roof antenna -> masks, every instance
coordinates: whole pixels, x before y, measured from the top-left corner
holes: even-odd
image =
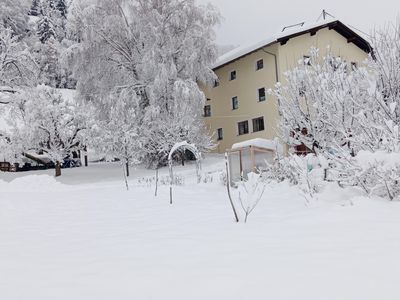
[[[331,17],[331,18],[335,19],[335,17],[329,13],[324,9],[323,9],[321,14],[320,15],[317,20],[317,22],[320,21],[320,20],[322,16],[323,20],[326,20],[327,16]]]
[[[283,32],[287,29],[295,27],[300,27],[304,26],[305,22],[301,22],[301,23],[294,24],[292,25],[286,26],[282,29],[282,33]]]

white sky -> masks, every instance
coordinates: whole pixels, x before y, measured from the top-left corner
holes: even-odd
[[[284,26],[305,21],[315,22],[324,9],[345,23],[352,25],[368,33],[375,28],[383,26],[387,21],[395,21],[400,15],[400,0],[380,0],[376,1],[368,0],[331,0],[327,1],[305,0],[298,1],[282,0],[197,0],[200,3],[211,3],[218,7],[224,18],[222,24],[217,30],[217,42],[221,45],[240,45],[248,41],[261,40],[281,30]]]

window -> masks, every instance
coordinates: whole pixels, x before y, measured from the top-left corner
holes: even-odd
[[[310,56],[303,56],[303,61],[304,65],[306,65],[310,66],[311,64],[311,60]]]
[[[261,59],[257,61],[256,64],[256,69],[257,71],[260,70],[264,68],[264,64],[263,59]]]
[[[204,108],[204,117],[210,117],[211,115],[211,105],[206,105]]]
[[[238,125],[238,134],[241,135],[248,134],[249,132],[249,126],[248,121],[242,121],[244,122],[239,122]]]
[[[257,132],[262,131],[265,129],[264,125],[264,121],[263,117],[258,117],[260,118],[256,118],[252,120],[253,126],[253,132]]]
[[[266,99],[266,92],[265,88],[262,88],[258,89],[258,100],[259,102],[267,100]]]
[[[232,98],[232,110],[235,110],[239,108],[238,96],[237,98],[236,96]]]
[[[231,71],[230,74],[229,80],[232,81],[236,79],[237,77],[237,75],[236,71]]]
[[[218,141],[223,140],[223,130],[224,129],[220,128],[218,129],[217,130],[217,139]]]
[[[211,101],[211,99],[209,98],[205,99],[208,101]]]
[[[220,84],[219,80],[218,79],[214,81],[214,86],[213,87],[215,88],[219,86]]]

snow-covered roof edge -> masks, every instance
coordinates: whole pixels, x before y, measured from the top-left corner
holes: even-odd
[[[233,144],[231,149],[233,150],[237,150],[249,147],[254,147],[263,148],[267,150],[276,151],[280,153],[283,151],[282,145],[280,144],[278,139],[270,140],[262,138],[256,138],[248,140],[241,142],[240,142]]]
[[[263,40],[252,44],[240,46],[226,53],[218,58],[217,61],[213,67],[214,70],[222,67],[232,62],[257,51],[263,48],[279,42],[284,43],[291,38],[299,36],[307,33],[311,33],[327,27],[334,29],[340,34],[347,38],[349,42],[352,42],[367,53],[371,52],[372,48],[369,43],[363,37],[356,33],[346,25],[337,19],[329,19],[321,22],[306,24],[300,27],[283,31]]]

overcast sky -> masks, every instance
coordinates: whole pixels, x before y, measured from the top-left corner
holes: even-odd
[[[337,18],[362,30],[368,33],[376,27],[381,27],[388,21],[395,21],[400,15],[400,0],[380,0],[376,1],[368,0],[332,0],[328,1],[306,0],[297,1],[283,0],[266,1],[264,0],[197,0],[201,3],[211,3],[218,7],[224,18],[222,24],[217,30],[217,43],[223,45],[239,45],[251,41],[263,39],[281,30],[284,26],[304,21],[308,21],[315,22],[324,8]]]

